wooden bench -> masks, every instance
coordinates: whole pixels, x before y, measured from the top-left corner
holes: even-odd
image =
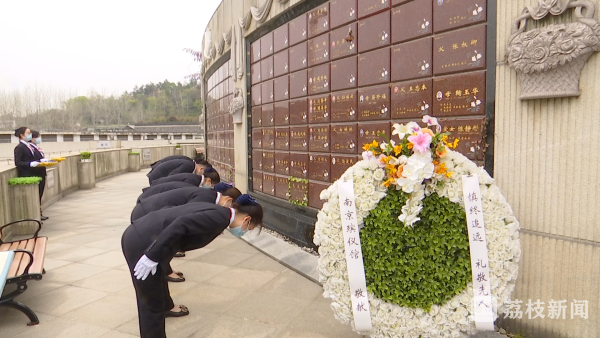
[[[6,287],[14,283],[17,288],[13,291],[0,296],[0,307],[8,307],[16,309],[27,315],[30,321],[27,325],[29,326],[39,324],[39,320],[36,314],[30,308],[23,304],[15,301],[14,298],[23,293],[27,288],[27,282],[30,280],[41,280],[44,273],[44,261],[47,241],[48,237],[38,237],[42,224],[39,220],[29,219],[12,222],[0,227],[0,252],[7,251],[14,251],[14,258],[6,276]],[[34,222],[38,224],[38,228],[33,237],[17,241],[7,242],[2,241],[2,232],[4,228],[23,222]]]

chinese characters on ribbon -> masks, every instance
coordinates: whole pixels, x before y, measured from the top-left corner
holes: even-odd
[[[344,176],[339,183],[339,195],[340,211],[342,223],[349,280],[353,313],[355,325],[355,329],[360,332],[372,331],[372,327],[369,303],[366,287],[365,273],[359,234],[359,230],[356,211],[354,190],[351,172],[350,177]]]
[[[464,201],[469,238],[473,285],[474,297],[472,306],[475,323],[478,330],[494,330],[494,313],[490,281],[489,263],[487,245],[479,180],[477,175],[462,175]]]

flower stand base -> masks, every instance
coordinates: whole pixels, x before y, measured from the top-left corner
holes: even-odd
[[[95,167],[93,162],[78,162],[78,180],[80,189],[91,189],[95,187]]]
[[[11,201],[10,218],[13,221],[25,219],[35,219],[39,220],[41,217],[39,194],[39,184],[27,184],[25,185],[15,185],[9,186],[9,200]],[[33,235],[39,226],[34,222],[23,222],[11,226],[11,234],[7,236]],[[10,238],[3,238],[4,242]]]
[[[140,159],[140,155],[138,154],[129,154],[128,157],[128,171],[131,172],[136,172],[140,171],[141,166]]]

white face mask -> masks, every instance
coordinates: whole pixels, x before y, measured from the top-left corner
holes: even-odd
[[[249,221],[246,225],[246,230],[243,230],[245,224],[243,222],[239,227],[233,228],[229,228],[230,231],[232,235],[233,235],[236,237],[241,237],[249,231]]]

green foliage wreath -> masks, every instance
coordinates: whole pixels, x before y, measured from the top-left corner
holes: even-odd
[[[419,216],[421,220],[416,223],[414,228],[406,227],[397,220],[402,207],[410,196],[400,190],[389,189],[388,193],[364,220],[365,228],[360,232],[368,289],[379,298],[392,303],[412,308],[421,308],[427,311],[434,305],[444,304],[466,288],[471,279],[471,270],[468,237],[464,210],[457,204],[434,193],[423,200],[423,208]]]

